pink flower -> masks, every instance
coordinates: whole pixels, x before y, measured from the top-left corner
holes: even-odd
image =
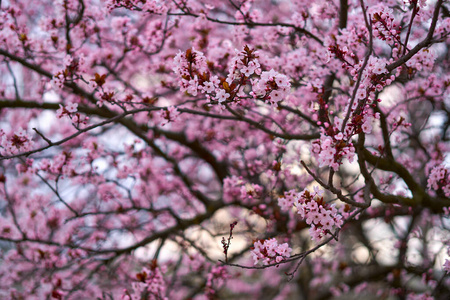
[[[321,219],[322,228],[325,230],[332,230],[334,223],[333,217],[327,216]]]
[[[343,135],[342,132],[340,132],[333,137],[337,140],[342,140],[343,139]]]
[[[289,81],[287,77],[288,76],[286,76],[282,74],[277,74],[275,77],[275,81],[278,86],[279,87],[283,88],[284,87],[289,87],[290,85]]]
[[[274,90],[270,95],[270,101],[274,103],[280,102],[282,100],[283,96],[283,95],[280,91],[276,90]]]
[[[359,90],[358,88],[357,97],[358,99],[362,99],[366,98],[366,89],[364,88],[360,88]]]
[[[216,87],[215,87],[214,83],[210,82],[204,82],[203,85],[203,91],[207,93],[210,93],[214,91]]]
[[[245,66],[241,69],[241,73],[245,75],[247,77],[251,76],[254,72],[254,71],[249,68],[250,67]]]
[[[361,127],[362,131],[367,134],[371,133],[372,129],[372,124],[371,126],[370,121],[366,121],[366,123],[365,121]]]
[[[218,89],[220,90],[216,90],[216,98],[220,104],[221,103],[222,103],[227,100],[230,96],[230,94],[228,93],[226,93],[226,91],[222,89]]]
[[[71,113],[75,113],[76,112],[78,107],[78,103],[72,103],[70,101],[68,105],[66,105],[66,110]]]

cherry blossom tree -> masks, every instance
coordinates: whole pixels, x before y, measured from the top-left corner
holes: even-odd
[[[338,299],[450,299],[450,56],[450,4],[442,0],[106,0],[0,0],[0,299]]]

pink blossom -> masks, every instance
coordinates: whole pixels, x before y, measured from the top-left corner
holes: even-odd
[[[226,93],[226,91],[222,89],[218,89],[220,90],[216,90],[216,99],[217,99],[219,103],[225,102],[230,96],[230,94],[228,93]]]
[[[264,265],[276,263],[280,263],[283,260],[290,257],[292,250],[287,243],[279,244],[276,239],[270,239],[262,241],[256,241],[254,244],[254,248],[251,252],[255,265],[261,263]]]

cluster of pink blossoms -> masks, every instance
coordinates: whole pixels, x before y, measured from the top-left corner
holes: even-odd
[[[258,60],[258,52],[249,48],[248,46],[245,46],[242,51],[235,50],[236,55],[231,61],[229,69],[229,74],[227,77],[227,81],[230,85],[234,80],[240,80],[243,75],[248,78],[254,74],[259,75],[261,74],[260,64]]]
[[[56,155],[51,159],[42,159],[39,164],[38,168],[42,171],[47,172],[49,177],[51,173],[53,175],[49,178],[53,178],[55,176],[62,176],[63,179],[65,175],[70,177],[70,176],[78,173],[76,171],[77,167],[73,163],[73,159],[74,157],[71,152],[64,151]]]
[[[166,109],[161,110],[159,113],[159,115],[162,121],[161,122],[161,126],[163,126],[171,122],[175,122],[175,121],[180,114],[176,107],[172,106],[171,106]]]
[[[285,193],[283,197],[280,197],[278,201],[279,205],[284,212],[295,206],[297,209],[297,213],[305,220],[307,224],[311,226],[309,231],[312,240],[319,241],[328,234],[335,228],[340,228],[343,223],[342,216],[333,204],[325,203],[323,197],[323,191],[315,187],[313,193],[311,193],[306,189],[299,193],[295,192],[295,190],[291,190]]]
[[[15,132],[10,136],[3,131],[3,129],[0,129],[0,155],[7,155],[16,154],[22,152],[30,151],[32,147],[33,143],[32,138],[27,133],[24,129],[21,128]]]
[[[213,266],[210,272],[207,276],[207,280],[205,288],[207,294],[209,298],[213,299],[217,289],[224,285],[226,280],[231,277],[227,270],[228,269],[224,266]]]
[[[433,168],[430,173],[427,183],[429,184],[427,185],[428,189],[439,190],[441,187],[446,197],[450,197],[450,171],[442,165]]]
[[[400,36],[399,36],[401,28],[395,24],[394,19],[392,16],[393,12],[392,9],[389,9],[383,6],[371,10],[372,15],[373,33],[374,36],[379,39],[391,43],[400,40]]]
[[[231,176],[224,179],[223,190],[223,198],[224,202],[229,203],[238,200],[242,201],[247,204],[251,204],[255,203],[255,199],[260,199],[262,195],[263,189],[260,185],[251,183],[245,182],[242,177]]]
[[[368,71],[370,71],[368,75],[369,75],[370,78],[372,74],[380,75],[388,72],[386,68],[387,63],[386,59],[379,58],[372,56],[371,56],[368,61],[367,68],[368,66]],[[358,71],[362,66],[362,62],[361,62],[357,65],[358,67]],[[353,74],[355,79],[357,73],[352,73],[352,76]],[[391,82],[391,81],[387,83],[388,84],[392,83]]]
[[[290,84],[288,77],[275,71],[272,69],[267,72],[262,72],[260,79],[256,79],[252,81],[253,91],[251,94],[256,98],[261,98],[268,101],[271,105],[276,107],[279,102],[281,101],[289,94],[291,85]]]
[[[388,73],[386,67],[388,63],[387,59],[371,56],[368,61],[366,69],[364,70],[362,79],[356,96],[360,100],[368,100],[368,98],[374,99],[374,94],[371,94],[371,92],[382,91],[385,86],[391,84],[395,79],[395,75],[385,76],[381,75]],[[350,73],[355,81],[358,79],[358,73],[363,65],[363,61],[361,61],[357,64],[355,64],[353,68],[349,68]],[[355,102],[354,104],[355,106],[351,109],[355,109],[359,102]],[[366,103],[370,104],[371,100]]]
[[[60,119],[66,116],[66,117],[70,118],[73,123],[77,126],[82,125],[86,125],[86,124],[89,119],[89,117],[82,115],[79,113],[77,113],[78,107],[78,103],[74,103],[70,102],[65,106],[64,106],[60,104],[60,108],[56,111],[56,116],[59,120]]]
[[[322,134],[320,139],[312,143],[312,153],[316,155],[319,165],[319,167],[330,166],[336,171],[337,171],[344,157],[348,158],[349,162],[352,162],[355,154],[355,149],[352,143],[348,143],[343,140],[344,136],[341,132],[332,137]]]
[[[156,266],[156,262],[153,262],[150,270],[144,267],[141,273],[136,274],[137,282],[132,283],[132,291],[125,290],[122,299],[125,300],[137,300],[141,299],[156,300],[165,300],[169,298],[162,296],[166,295],[166,291],[167,287],[165,281],[164,283],[163,275],[159,267]]]
[[[219,87],[220,83],[218,76],[211,76],[208,67],[206,58],[202,52],[189,49],[185,52],[179,52],[174,59],[174,71],[179,78],[180,90],[196,97],[199,93],[203,93],[216,100],[221,103],[227,100],[230,96],[229,89],[224,89]]]
[[[273,70],[262,72],[260,64],[258,60],[258,52],[245,45],[241,51],[235,50],[236,56],[232,59],[228,69],[228,74],[226,78],[211,74],[206,58],[203,53],[198,51],[189,49],[185,52],[179,52],[174,59],[174,71],[179,79],[180,90],[194,96],[200,93],[206,94],[209,99],[215,100],[221,104],[228,100],[233,99],[237,101],[248,96],[243,90],[249,81],[253,87],[250,95],[257,99],[265,101],[275,106],[289,94],[291,86],[288,77]]]
[[[59,119],[66,115],[69,115],[76,112],[78,109],[78,103],[69,103],[65,106],[61,105],[62,104],[58,105],[61,107],[57,110],[56,114],[56,117]]]
[[[106,6],[110,12],[117,8],[123,7],[132,10],[139,8],[142,12],[158,14],[162,14],[166,13],[169,9],[168,5],[162,1],[154,0],[141,1],[119,0],[107,0],[103,2],[105,2]]]
[[[423,49],[420,51],[409,60],[406,62],[406,66],[413,68],[419,71],[422,71],[431,72],[433,68],[435,60],[436,60],[437,56],[435,52],[431,49]]]
[[[209,74],[206,58],[202,52],[191,49],[189,49],[185,52],[179,51],[179,53],[175,56],[174,61],[174,66],[173,70],[179,78],[180,88],[181,92],[186,92],[193,96],[197,96],[198,92],[203,90],[202,85],[205,87],[209,86],[208,81],[207,80],[203,80],[202,76],[208,76]]]
[[[281,210],[285,212],[290,210],[293,208],[297,198],[298,198],[299,193],[294,190],[290,190],[286,192],[285,191],[284,195],[279,197],[278,200],[278,204],[281,209]]]
[[[264,240],[259,240],[254,243],[254,248],[251,252],[254,262],[254,264],[263,263],[261,264],[265,265],[276,263],[279,263],[289,257],[292,250],[287,243],[279,244],[275,238]]]
[[[64,67],[56,73],[51,80],[51,84],[55,90],[61,90],[65,83],[75,80],[79,79],[79,74],[86,72],[86,60],[83,54],[81,54],[77,57],[73,57],[67,54],[63,60]]]

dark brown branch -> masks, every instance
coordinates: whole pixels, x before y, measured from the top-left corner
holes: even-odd
[[[342,28],[346,28],[347,24],[348,14],[349,5],[348,4],[348,0],[340,0],[340,4],[339,23],[339,28],[344,29]]]

